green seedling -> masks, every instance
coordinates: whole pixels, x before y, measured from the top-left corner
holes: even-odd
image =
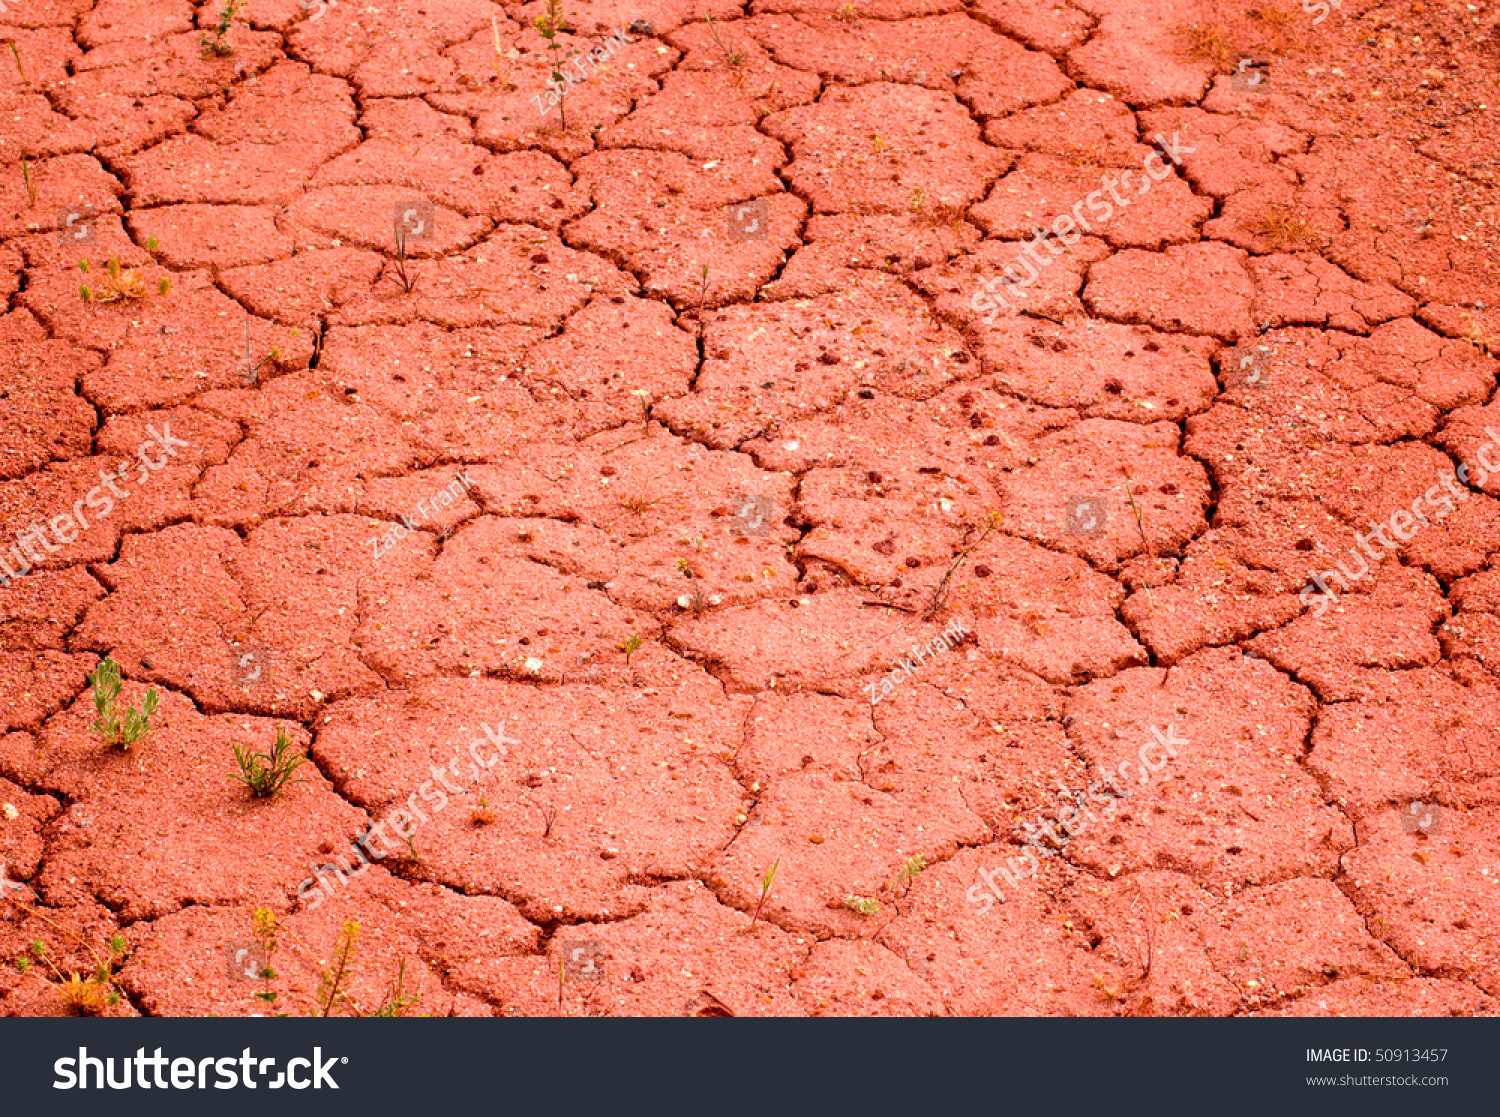
[[[157,708],[158,692],[154,686],[149,688],[139,710],[129,709],[122,724],[115,706],[122,689],[119,665],[107,656],[88,677],[91,684],[97,716],[93,727],[108,744],[118,745],[126,751],[149,732],[149,719]]]
[[[224,38],[228,34],[238,10],[243,6],[243,0],[224,0],[219,12],[211,40],[208,35],[200,35],[200,43],[205,53],[210,53],[221,57],[233,54],[233,48]]]
[[[676,563],[677,568],[689,582],[693,591],[692,608],[695,615],[701,613],[703,606],[703,598],[702,591],[697,578],[688,562],[685,558],[677,558]]]
[[[335,958],[331,968],[320,967],[320,985],[316,996],[320,1017],[328,1017],[332,1012],[337,1000],[341,997],[358,1013],[358,1007],[349,996],[344,986],[352,977],[352,969],[361,927],[357,921],[349,920],[344,923],[335,944]]]
[[[743,51],[736,48],[726,47],[719,34],[716,23],[704,7],[703,14],[709,25],[711,35],[714,41],[724,55],[729,65],[738,68],[744,64],[746,57]]]
[[[56,979],[52,981],[38,974],[42,980],[56,987],[71,1012],[92,1017],[120,1003],[122,996],[113,983],[113,977],[127,950],[126,938],[118,932],[108,940],[108,956],[102,956],[86,941],[34,908],[23,908],[25,913],[40,919],[83,946],[95,963],[95,969],[86,977],[76,971],[65,976],[48,954],[46,942],[38,938],[30,944],[31,958],[49,968]],[[24,957],[17,960],[17,969],[24,975],[32,970],[31,960]]]
[[[271,964],[277,945],[277,921],[274,912],[267,908],[258,908],[253,915],[254,938],[266,963],[258,975],[265,983],[265,989],[254,994],[256,998],[269,1003],[274,1003],[278,994],[270,988],[271,983],[277,976]]]
[[[23,157],[22,161],[23,181],[30,208],[35,208],[38,201],[38,185],[33,174],[29,160]]]
[[[547,0],[546,13],[534,20],[535,27],[546,42],[551,68],[550,84],[556,87],[559,94],[560,130],[566,132],[566,100],[568,81],[560,66],[574,53],[564,48],[556,38],[566,19],[566,15],[560,0]]]
[[[84,301],[106,303],[140,300],[146,298],[146,286],[144,278],[133,268],[122,268],[118,257],[111,257],[104,263],[104,274],[97,276],[95,287],[86,283],[80,286],[80,294]],[[165,295],[170,291],[171,285],[167,277],[162,277],[157,286],[158,294]],[[85,258],[79,262],[80,271],[89,279],[96,279]]]
[[[761,893],[755,909],[752,915],[751,925],[752,929],[757,920],[768,897],[779,863],[779,858],[761,878]]]
[[[264,753],[253,753],[238,744],[232,746],[235,759],[241,771],[230,774],[232,778],[245,784],[254,798],[269,798],[288,783],[309,782],[304,779],[292,779],[292,773],[309,758],[305,755],[292,752],[292,742],[282,727],[278,725],[274,745]]]
[[[879,912],[879,902],[873,898],[854,896],[849,896],[843,901],[844,906],[864,916],[873,916]]]
[[[372,1015],[376,1017],[400,1017],[405,1015],[406,1008],[420,999],[420,994],[403,994],[406,963],[404,957],[400,960],[397,976],[391,985],[389,994]]]
[[[23,83],[29,85],[30,83],[23,66],[17,44],[12,40],[8,40],[7,43],[13,56],[14,62]]]
[[[489,807],[486,797],[481,796],[477,804],[471,811],[470,819],[471,823],[477,826],[492,824],[495,819],[494,811]]]
[[[649,391],[642,389],[635,389],[630,393],[639,400],[642,412],[643,423],[649,425],[651,418],[650,411],[651,399]]]
[[[409,271],[406,247],[406,232],[398,223],[394,233],[397,257],[396,262],[396,270],[399,282],[407,294],[411,293],[420,278],[413,272]]]
[[[616,646],[625,656],[627,665],[629,668],[631,656],[643,646],[643,638],[638,634],[632,633],[620,641]]]
[[[903,885],[908,885],[928,866],[925,856],[919,853],[906,861],[891,886],[892,890]]]
[[[1000,524],[1001,514],[993,511],[986,516],[984,529],[977,540],[961,553],[950,566],[933,592],[927,614],[929,618],[939,612],[945,602],[952,576],[973,551],[979,548]]]

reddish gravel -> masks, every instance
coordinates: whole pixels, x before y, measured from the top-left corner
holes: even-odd
[[[440,1015],[1468,1015],[1500,1012],[1500,466],[1500,163],[1495,156],[1500,14],[1460,0],[1351,0],[1320,25],[1293,4],[1148,0],[724,0],[579,3],[557,41],[596,57],[559,112],[536,114],[549,72],[537,1],[325,6],[250,0],[219,55],[203,47],[217,4],[18,0],[1,13],[0,93],[0,557],[22,576],[0,587],[0,1015],[65,1014],[60,976],[108,961],[116,1015],[246,1015],[264,1009],[254,911],[274,913],[278,1009],[315,1011],[321,973],[356,922],[359,951],[340,1014],[388,1009],[398,974],[413,1013]],[[97,733],[89,675],[107,656],[122,667],[124,707],[160,695],[148,735],[124,751]],[[310,760],[270,799],[232,780],[234,745],[266,750],[280,729]]]

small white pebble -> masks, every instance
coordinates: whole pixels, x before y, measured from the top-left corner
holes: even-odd
[[[538,673],[541,669],[543,665],[543,661],[535,657],[531,657],[526,660],[524,665],[526,670],[531,673]]]
[[[18,817],[19,813],[17,809],[13,804],[7,802],[0,806],[0,815],[3,815],[6,821],[13,821]]]

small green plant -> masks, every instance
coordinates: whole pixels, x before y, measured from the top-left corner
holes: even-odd
[[[551,70],[550,84],[556,88],[559,98],[560,120],[560,131],[566,132],[566,96],[569,83],[561,68],[562,65],[573,52],[564,48],[557,38],[567,17],[560,0],[547,0],[545,15],[536,17],[534,23],[539,33],[546,42],[549,55]]]
[[[684,558],[677,558],[676,563],[677,568],[688,581],[693,591],[691,607],[695,615],[701,613],[703,606],[703,595],[699,582],[688,561]],[[679,605],[686,596],[686,595],[679,599]]]
[[[948,589],[952,576],[973,551],[980,547],[993,531],[999,527],[1001,516],[997,511],[986,515],[984,528],[978,539],[961,553],[950,566],[933,592],[929,605],[927,616],[931,617],[940,611],[947,597]]]
[[[897,888],[904,885],[908,886],[927,866],[927,861],[923,854],[918,853],[906,861],[895,879],[890,886],[893,891]]]
[[[30,208],[35,208],[38,201],[38,186],[32,171],[30,161],[23,157],[22,161],[23,181]]]
[[[80,286],[80,294],[84,302],[108,303],[140,300],[146,297],[146,282],[134,268],[122,268],[118,257],[111,257],[104,263],[104,274],[97,277],[97,288],[86,283]],[[158,293],[162,295],[169,293],[171,286],[169,279],[162,277],[157,284]],[[85,258],[79,262],[80,269],[86,278],[95,278]]]
[[[494,811],[489,807],[486,797],[481,796],[477,804],[471,811],[470,819],[471,823],[477,826],[487,825],[493,823],[496,817]]]
[[[343,987],[352,977],[353,964],[360,932],[358,921],[350,920],[344,923],[335,943],[335,958],[330,968],[320,967],[320,982],[316,997],[320,1017],[328,1017],[333,1011],[336,1001],[341,997],[358,1013],[358,1007]]]
[[[309,782],[304,779],[292,779],[292,773],[308,759],[306,755],[293,752],[291,740],[283,727],[278,725],[274,745],[264,753],[254,753],[239,744],[231,746],[240,771],[231,774],[231,778],[244,783],[254,798],[269,798],[288,783]]]
[[[8,40],[7,43],[13,56],[16,67],[23,83],[29,85],[30,83],[23,66],[17,45],[13,40]]]
[[[391,984],[389,993],[372,1015],[376,1017],[401,1017],[405,1015],[406,1008],[420,999],[420,994],[403,994],[406,961],[404,957],[400,961],[396,978]]]
[[[768,897],[779,863],[778,858],[761,878],[761,893],[752,917],[750,928],[754,926]]]
[[[642,389],[636,389],[631,392],[639,401],[641,406],[643,422],[649,426],[651,418],[650,411],[651,399],[649,391]]]
[[[200,43],[204,51],[220,57],[227,56],[233,53],[233,48],[227,41],[225,37],[230,30],[237,12],[243,5],[243,0],[224,0],[217,17],[217,21],[213,29],[213,38],[206,35],[200,35]]]
[[[719,34],[716,23],[704,7],[703,14],[709,25],[710,32],[714,41],[724,55],[729,65],[737,68],[743,65],[746,60],[745,52],[736,48],[726,47]]]
[[[406,246],[407,239],[406,232],[399,223],[395,227],[394,233],[397,257],[395,265],[398,279],[405,293],[410,294],[418,282],[419,276],[414,272],[409,270]]]
[[[257,362],[252,362],[249,323],[248,315],[244,324],[244,362],[245,370],[242,374],[242,381],[246,386],[253,387],[259,383],[259,374],[262,367],[269,363],[279,365],[281,361],[281,353],[279,347],[274,347]]]
[[[154,686],[148,689],[140,710],[128,709],[122,724],[115,706],[122,689],[119,665],[107,656],[88,677],[91,684],[97,716],[93,727],[108,744],[118,745],[126,751],[149,732],[149,720],[158,705],[158,692]]]
[[[269,1003],[274,1003],[277,998],[277,993],[271,989],[271,983],[277,976],[271,964],[277,945],[277,921],[274,912],[267,908],[258,908],[253,915],[253,934],[265,963],[257,975],[265,982],[265,989],[254,994],[256,998]]]
[[[874,898],[855,896],[849,896],[843,901],[844,906],[864,916],[873,916],[879,912],[879,902]]]
[[[30,944],[30,959],[24,955],[16,960],[16,968],[24,975],[32,970],[32,959],[50,969],[56,980],[52,981],[38,974],[41,979],[57,988],[70,1012],[91,1016],[98,1015],[121,1002],[121,994],[113,983],[113,975],[127,951],[126,937],[118,933],[108,940],[108,957],[102,956],[85,941],[36,910],[27,908],[26,913],[37,917],[75,940],[87,950],[96,964],[94,971],[87,976],[76,972],[65,975],[53,961],[43,940],[37,939]]]
[[[643,646],[643,639],[639,634],[633,633],[620,641],[616,646],[624,655],[626,659],[627,668],[630,667],[631,656]]]

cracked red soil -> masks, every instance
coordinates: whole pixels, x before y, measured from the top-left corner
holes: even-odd
[[[58,987],[11,964],[39,937],[66,971],[122,931],[116,1013],[245,1015],[264,1006],[229,964],[261,906],[282,919],[281,1005],[306,1012],[345,919],[363,928],[353,998],[377,1005],[404,958],[417,1012],[440,1014],[1490,1014],[1500,1005],[1500,593],[1500,474],[1477,477],[1456,514],[1425,527],[1318,616],[1298,599],[1303,586],[1500,429],[1499,13],[1493,3],[1353,0],[1318,25],[1295,4],[981,0],[599,0],[571,5],[561,43],[585,52],[627,26],[629,42],[567,93],[567,129],[534,108],[549,72],[534,3],[333,4],[249,0],[220,57],[199,46],[217,8],[178,0],[13,0],[1,16],[0,223],[0,545],[64,512],[165,427],[186,446],[0,594],[0,861],[0,1014],[63,1013]],[[1155,782],[995,899],[980,883],[1061,806],[1169,721],[1186,741]],[[1033,235],[1177,134],[1184,154],[1134,205],[1058,244],[988,322],[971,301],[982,279],[1022,272]],[[433,804],[434,768],[467,756],[483,722],[514,742],[487,769],[473,764],[376,867],[311,896],[298,885],[392,812]],[[86,676],[105,655],[123,665],[125,703],[162,693],[149,735],[126,754],[99,741]],[[230,779],[232,744],[266,748],[281,724],[310,755],[305,781],[259,801]],[[142,278],[140,301],[82,300],[112,255]],[[391,221],[416,199],[432,208],[400,283]],[[1070,500],[1105,511],[1097,533],[1070,532]],[[973,631],[953,647],[912,657],[955,620]],[[873,708],[870,688],[904,658],[911,671]],[[1238,363],[1256,345],[1270,355],[1252,382]],[[1437,811],[1426,831],[1408,824],[1412,800]]]

